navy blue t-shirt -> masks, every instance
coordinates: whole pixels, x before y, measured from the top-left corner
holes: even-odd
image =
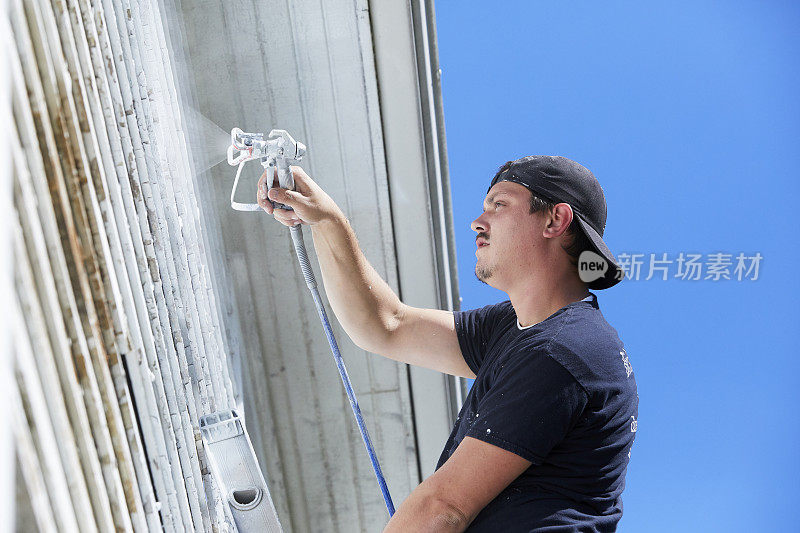
[[[476,376],[437,466],[437,470],[450,457],[465,436],[473,437],[517,454],[534,463],[483,509],[468,528],[469,532],[513,533],[518,532],[613,532],[622,515],[622,491],[638,420],[638,394],[631,363],[615,329],[608,324],[600,311],[596,297],[593,293],[589,299],[570,303],[539,323],[522,329],[510,301],[467,311],[455,312],[455,326],[463,357]]]

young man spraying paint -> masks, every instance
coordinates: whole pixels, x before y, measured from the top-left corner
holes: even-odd
[[[386,526],[385,532],[431,531],[520,532],[614,531],[622,513],[621,495],[638,419],[638,396],[631,364],[616,331],[606,322],[590,289],[606,289],[619,282],[621,270],[602,238],[606,220],[606,204],[602,189],[591,172],[568,158],[549,156],[530,156],[504,164],[493,179],[483,204],[483,213],[470,225],[476,233],[476,277],[510,296],[506,302],[461,312],[414,308],[403,304],[367,261],[346,218],[330,197],[301,170],[293,166],[296,191],[273,188],[267,193],[264,175],[259,183],[258,203],[284,225],[309,224],[331,307],[347,333],[360,348],[406,363],[476,379],[440,458],[436,471],[413,491]],[[576,259],[585,249],[600,255],[608,267],[604,275],[586,284],[579,273]],[[294,211],[274,210],[269,200],[289,205]]]

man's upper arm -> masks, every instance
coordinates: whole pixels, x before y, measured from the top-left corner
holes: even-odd
[[[475,519],[478,513],[512,482],[531,466],[531,462],[516,454],[472,437],[465,437],[448,460],[431,476],[424,482],[431,493],[448,505],[457,509],[467,517],[468,523]]]
[[[414,308],[403,304],[387,337],[385,344],[378,353],[399,361],[453,375],[474,378],[475,374],[468,366],[463,356],[456,333],[454,316],[452,312],[443,310]]]

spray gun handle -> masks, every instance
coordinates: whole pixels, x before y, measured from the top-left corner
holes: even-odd
[[[262,165],[265,169],[265,173],[267,177],[266,183],[268,184],[268,188],[272,189],[273,180],[271,179],[277,171],[278,179],[278,187],[294,190],[294,186],[293,179],[290,171],[289,173],[290,187],[286,187],[287,183],[286,173],[288,169],[288,165],[286,165],[286,170],[284,170],[277,164],[277,160],[272,158],[266,158],[262,160]],[[281,209],[291,211],[294,209],[284,204],[270,200],[269,201],[275,209]]]
[[[293,175],[290,168],[291,163],[296,163],[302,158],[305,153],[306,147],[301,143],[295,141],[287,131],[274,129],[270,133],[267,139],[275,139],[277,143],[277,150],[274,160],[277,171],[279,187],[289,190],[295,190]],[[275,202],[272,204],[277,208],[292,210],[289,206]]]
[[[277,171],[279,186],[282,188],[289,190],[295,190],[293,175],[290,168],[290,162],[287,158],[279,156],[275,159],[275,163]]]
[[[279,157],[281,156],[275,158],[275,167],[277,170],[278,182],[280,187],[289,190],[295,190],[294,182],[289,163],[285,157]],[[290,206],[277,202],[272,202],[274,208],[292,211],[293,210]]]

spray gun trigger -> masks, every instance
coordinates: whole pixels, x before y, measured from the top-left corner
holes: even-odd
[[[271,201],[271,203],[275,209],[280,209],[288,211],[293,211],[293,208],[287,205],[277,202]]]

